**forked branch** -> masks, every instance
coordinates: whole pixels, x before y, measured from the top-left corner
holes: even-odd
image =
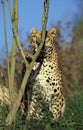
[[[6,119],[6,125],[11,125],[15,117],[17,111],[19,107],[22,97],[23,96],[26,85],[27,82],[29,77],[34,63],[40,53],[41,50],[45,40],[46,28],[48,16],[49,2],[49,0],[44,0],[44,6],[42,18],[42,36],[41,43],[38,49],[38,50],[34,56],[31,63],[29,64],[25,63],[26,67],[26,70],[24,78],[22,82],[21,89],[20,87],[19,93],[17,99],[8,115]],[[15,29],[13,25],[14,38],[15,36],[16,44],[17,44],[22,55],[23,60],[24,59],[23,56],[20,46],[18,38],[15,32]],[[26,62],[25,60],[24,62]]]

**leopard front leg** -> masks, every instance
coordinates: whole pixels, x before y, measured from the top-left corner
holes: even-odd
[[[59,93],[59,94],[56,98],[56,94],[53,98],[54,99],[51,99],[49,106],[49,108],[53,115],[54,120],[58,118],[59,117],[63,116],[64,111],[65,107],[65,100],[63,95],[61,94],[63,93]]]

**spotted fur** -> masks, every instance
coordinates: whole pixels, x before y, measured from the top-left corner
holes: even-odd
[[[55,28],[53,28],[47,32],[46,38],[44,46],[40,55],[42,55],[41,58],[43,58],[43,62],[39,64],[41,65],[40,70],[35,80],[35,84],[33,88],[32,100],[29,109],[29,115],[33,115],[34,113],[38,116],[40,116],[36,113],[38,112],[38,107],[37,109],[36,106],[39,101],[38,99],[37,101],[37,93],[41,94],[43,98],[43,99],[48,105],[49,112],[50,110],[52,114],[54,119],[55,119],[63,115],[65,106],[65,100],[63,94],[63,93],[62,76],[61,71],[59,67],[58,61],[58,57],[56,49],[56,45],[54,40],[55,38],[56,32]],[[31,43],[34,47],[37,52],[37,50],[41,40],[41,31],[39,31],[33,28],[31,34],[32,41]],[[40,114],[42,111],[42,107],[40,110],[39,108]]]

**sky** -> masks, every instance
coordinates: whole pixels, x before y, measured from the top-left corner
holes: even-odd
[[[43,2],[45,0],[18,0],[19,4],[19,17],[18,32],[19,38],[22,43],[26,38],[28,33],[30,33],[31,29],[32,28],[41,29],[41,20],[42,16]],[[65,23],[69,21],[75,22],[74,21],[76,18],[78,14],[78,6],[76,1],[78,0],[50,0],[49,15],[48,20],[47,29],[49,29],[53,26],[57,24],[58,21],[62,21],[63,25],[63,27]],[[0,48],[1,56],[0,54],[1,58],[5,52],[5,48],[4,31],[3,19],[2,6],[0,2]],[[12,40],[12,36],[11,27],[12,29],[11,22],[9,12],[7,6],[7,2],[5,1],[6,18],[7,26],[7,32],[9,48],[9,52],[11,50]],[[14,0],[10,0],[12,5],[12,1]]]

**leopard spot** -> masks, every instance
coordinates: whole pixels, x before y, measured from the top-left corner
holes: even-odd
[[[57,91],[57,89],[54,89],[54,93],[58,92]]]
[[[49,82],[48,78],[46,81],[47,82]]]
[[[52,83],[53,87],[55,84],[53,81]]]

